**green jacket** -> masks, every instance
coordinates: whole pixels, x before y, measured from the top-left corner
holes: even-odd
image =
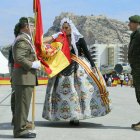
[[[130,64],[132,64],[139,63],[140,65],[140,28],[138,29],[134,32],[131,34],[129,47],[128,52],[128,60]]]
[[[27,35],[22,33],[18,36],[16,41],[12,49],[13,53],[13,56],[15,65],[19,65],[19,67],[14,67],[14,69],[12,75],[12,80],[14,81],[12,81],[14,85],[36,85],[37,83],[37,74],[35,69],[31,68],[32,66],[32,62],[35,61],[36,57],[35,52],[32,47],[31,43],[32,43],[28,36]]]

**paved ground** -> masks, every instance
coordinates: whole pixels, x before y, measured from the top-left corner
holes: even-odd
[[[113,87],[109,88],[110,93],[110,97],[112,101],[112,109],[111,113],[103,117],[95,118],[82,121],[81,120],[80,126],[76,127],[73,127],[69,126],[68,122],[61,122],[57,123],[53,122],[49,122],[43,119],[42,116],[43,104],[45,96],[45,92],[46,86],[40,86],[36,88],[36,117],[35,122],[36,126],[37,136],[36,140],[140,140],[140,131],[134,131],[130,129],[131,124],[140,121],[140,107],[137,103],[135,98],[134,89],[129,87]],[[12,126],[10,125],[11,121],[10,100],[10,96],[1,104],[0,105],[0,140],[9,140],[13,139],[12,132]],[[0,103],[10,92],[10,86],[0,86]],[[30,113],[29,120],[31,120],[31,115]]]

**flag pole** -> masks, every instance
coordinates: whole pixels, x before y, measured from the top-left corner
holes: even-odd
[[[36,90],[35,86],[34,86],[32,94],[32,129],[36,128],[35,127],[34,120],[35,122],[35,100],[36,94]],[[31,31],[30,26],[29,24],[29,28],[32,40],[33,45],[34,45],[33,37]],[[35,48],[32,49],[35,51]],[[28,22],[30,25],[29,21]],[[37,56],[36,59],[37,61]],[[35,46],[33,46],[33,47],[34,47]],[[36,52],[35,53],[36,55]]]
[[[35,122],[35,98],[36,98],[36,89],[34,85],[34,88],[32,93],[32,129],[35,129],[35,123],[34,122]],[[34,45],[34,40],[32,34],[31,33],[32,43],[33,43],[33,45]],[[36,51],[35,51],[35,48],[33,48],[35,52],[36,55]],[[29,25],[29,29],[30,29],[30,25]],[[36,56],[36,60],[38,60]],[[30,31],[31,32],[31,30]],[[30,23],[29,23],[30,24]],[[34,46],[33,46],[34,47]]]
[[[35,127],[35,123],[34,125],[35,119],[35,100],[36,92],[36,88],[34,86],[32,97],[32,129],[36,128]]]
[[[36,90],[35,86],[34,86],[32,94],[32,130],[35,129],[35,100],[36,94]],[[29,28],[31,36],[31,38],[33,45],[34,45],[34,41],[33,36],[31,32],[29,19],[28,18]],[[35,5],[36,4],[36,0],[33,0],[33,10]],[[35,55],[36,53],[34,46],[33,46],[32,45],[34,52],[35,50]],[[36,58],[37,60],[37,57]]]
[[[35,129],[35,98],[36,98],[36,89],[34,85],[34,88],[32,93],[32,129]],[[38,60],[38,58],[37,58],[36,49],[35,49],[35,43],[34,42],[35,41],[35,38],[34,37],[35,37],[35,33],[36,33],[36,11],[35,10],[36,9],[36,5],[37,3],[36,0],[33,0],[33,11],[35,16],[34,17],[35,17],[35,31],[34,31],[34,37],[33,37],[33,35],[31,34],[32,42],[34,46],[33,46],[34,48],[33,48],[35,52],[36,55],[36,60]],[[29,28],[31,33],[31,29]],[[29,26],[30,27],[30,26]]]
[[[40,0],[33,0],[33,9],[35,20],[35,27],[34,36],[32,36],[32,41],[34,45],[35,48],[36,60],[38,60],[37,56],[36,47],[36,34],[39,33],[40,33],[37,29],[37,22],[38,18],[37,20],[38,15],[39,14],[37,13],[42,11],[37,11],[38,7],[39,5],[40,7]],[[36,89],[34,85],[34,87],[32,99],[32,128],[34,128],[35,124],[34,126],[35,116],[35,103]],[[41,42],[42,44],[41,40],[39,42],[41,48]],[[40,8],[39,10],[41,10]],[[39,37],[41,37],[40,35]],[[41,26],[42,28],[42,25]]]

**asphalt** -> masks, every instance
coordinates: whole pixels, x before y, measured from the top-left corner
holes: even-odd
[[[45,85],[36,87],[36,102],[35,100],[36,106],[35,121],[37,137],[34,139],[39,140],[140,140],[140,131],[135,131],[130,128],[131,124],[140,121],[140,107],[137,102],[135,96],[134,88],[128,87],[127,86],[121,87],[120,86],[114,87],[109,87],[108,89],[110,93],[110,97],[112,102],[112,112],[107,115],[103,117],[94,118],[81,121],[80,122],[80,126],[74,127],[70,126],[68,122],[49,122],[42,118],[43,102],[44,104],[46,86]],[[8,96],[11,92],[11,87],[9,86],[4,86],[0,85],[0,140],[9,140],[14,139],[13,136],[13,128],[11,125],[11,119],[10,100],[10,96]],[[29,120],[31,120],[31,109],[30,111]],[[7,96],[7,99],[3,101],[4,100]]]

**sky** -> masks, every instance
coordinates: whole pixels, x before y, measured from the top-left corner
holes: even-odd
[[[139,0],[40,0],[41,2],[42,13],[43,25],[44,33],[46,33],[49,27],[50,28],[51,27],[56,16],[58,16],[63,12],[68,12],[73,13],[76,15],[82,15],[84,16],[89,15],[93,15],[97,16],[100,15],[104,15],[110,18],[116,19],[122,21],[128,21],[128,19],[131,15],[135,15],[136,14],[140,15],[140,11]],[[33,9],[33,0],[1,0],[0,5],[0,46],[4,46],[12,43],[14,39],[14,37],[13,30],[15,25],[18,21],[20,17],[27,16],[34,16]]]

